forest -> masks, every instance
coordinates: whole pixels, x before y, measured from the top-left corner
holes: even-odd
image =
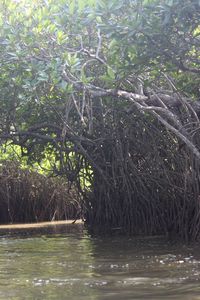
[[[186,241],[195,241],[200,239],[200,50],[200,0],[5,0],[0,2],[0,190],[0,223],[21,222],[81,217],[92,232],[121,233],[131,235],[164,235]],[[68,207],[66,213],[64,207],[66,200]]]

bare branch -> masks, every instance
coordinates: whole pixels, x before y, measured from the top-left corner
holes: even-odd
[[[102,39],[100,30],[99,28],[97,33],[98,37],[98,44],[96,52],[96,58],[99,58],[99,54],[101,49]]]

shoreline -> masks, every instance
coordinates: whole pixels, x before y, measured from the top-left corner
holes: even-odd
[[[44,228],[47,227],[54,227],[62,225],[69,225],[84,224],[84,223],[81,219],[75,220],[71,219],[73,220],[52,221],[41,222],[35,223],[28,223],[6,224],[0,225],[0,230],[8,230],[25,229]]]

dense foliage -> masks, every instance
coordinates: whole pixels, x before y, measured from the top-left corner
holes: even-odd
[[[57,174],[65,175],[70,182],[75,181],[85,202],[87,222],[93,227],[100,227],[106,230],[116,228],[133,233],[155,234],[172,232],[186,239],[196,239],[200,236],[199,191],[199,162],[200,158],[199,127],[200,104],[199,100],[200,68],[200,2],[196,0],[140,0],[84,0],[43,0],[27,1],[5,0],[0,5],[0,64],[1,68],[0,81],[0,136],[2,141],[19,145],[23,156],[28,156],[30,161],[40,161],[49,155],[53,172]],[[92,184],[88,192],[88,183]]]

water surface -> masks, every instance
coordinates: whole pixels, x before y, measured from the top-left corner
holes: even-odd
[[[26,300],[31,299],[55,299],[60,300],[64,299],[77,300],[81,299],[90,300],[97,300],[148,299],[168,299],[195,300],[200,299],[200,252],[198,246],[192,247],[181,245],[171,245],[161,238],[142,238],[110,237],[98,238],[90,237],[78,224],[75,230],[63,230],[59,233],[54,232],[42,234],[38,234],[10,236],[1,236],[0,241],[0,299]]]

